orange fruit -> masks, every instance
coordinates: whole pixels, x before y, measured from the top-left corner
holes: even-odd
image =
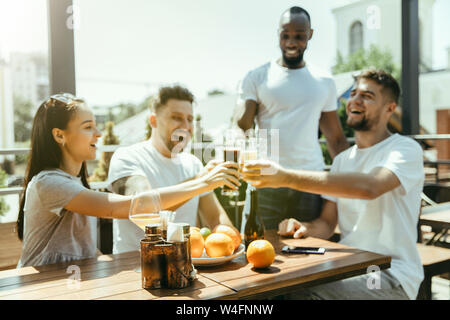
[[[203,237],[200,233],[200,232],[193,230],[191,230],[190,243],[191,241],[191,257],[194,258],[199,258],[202,256],[204,248],[204,241]]]
[[[195,227],[190,227],[190,232],[192,233],[194,231],[198,231],[199,233],[200,229],[201,228]]]
[[[213,233],[222,233],[227,235],[233,240],[234,250],[238,248],[241,243],[241,236],[239,231],[234,227],[233,227],[226,225],[219,225],[214,228]]]
[[[269,241],[265,240],[255,240],[250,243],[247,249],[246,256],[247,254],[247,260],[256,268],[264,268],[268,267],[272,264],[275,259],[275,251],[272,245]]]
[[[232,254],[234,250],[233,240],[227,235],[223,233],[214,233],[209,235],[205,242],[205,246],[206,252],[208,256],[213,258],[217,257],[228,256]]]

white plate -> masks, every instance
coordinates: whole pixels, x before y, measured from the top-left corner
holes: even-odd
[[[203,254],[201,258],[192,258],[192,263],[193,261],[194,266],[215,266],[223,264],[239,256],[245,252],[245,248],[244,244],[240,244],[240,245],[235,251],[232,255],[221,257],[211,258],[206,255],[205,251],[204,250]]]

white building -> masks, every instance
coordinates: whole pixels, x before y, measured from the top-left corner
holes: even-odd
[[[14,148],[14,116],[12,96],[11,76],[10,69],[0,55],[0,149],[10,148]],[[6,156],[9,161],[14,161],[14,155],[10,156]],[[5,156],[0,156],[0,164],[4,162]]]
[[[336,20],[337,50],[344,58],[361,48],[368,50],[373,43],[383,50],[388,49],[391,53],[395,64],[401,67],[402,55],[401,1],[383,0],[361,0],[332,10]],[[450,49],[449,53],[449,63],[446,70],[432,70],[433,60],[433,47],[432,42],[433,36],[433,6],[436,0],[419,0],[420,58],[420,69],[421,73],[419,79],[420,119],[421,125],[431,133],[436,133],[436,123],[435,110],[450,108],[450,60]],[[341,81],[348,82],[348,73],[345,77],[336,74],[335,80],[339,89]]]
[[[370,45],[375,44],[381,48],[390,50],[396,64],[401,65],[402,30],[401,25],[402,18],[401,11],[401,1],[385,0],[361,0],[332,10],[336,20],[336,28],[337,50],[345,57],[361,48],[369,49]],[[432,64],[432,26],[433,18],[432,11],[435,0],[420,0],[419,3],[420,56],[421,64],[426,67],[431,68]]]
[[[226,130],[231,126],[231,121],[236,103],[237,96],[234,94],[226,94],[222,95],[212,96],[194,103],[194,115],[201,115],[201,124],[203,131],[203,133],[215,139],[221,137]],[[120,141],[120,144],[127,145],[136,143],[144,140],[146,132],[146,122],[148,121],[150,114],[150,110],[145,110],[119,123],[114,128],[114,132],[118,137]]]
[[[31,102],[34,107],[33,111],[35,111],[38,107],[49,95],[49,80],[48,59],[46,55],[38,53],[24,53],[14,52],[10,54],[10,59],[9,63],[11,68],[12,84],[13,95],[24,99]]]

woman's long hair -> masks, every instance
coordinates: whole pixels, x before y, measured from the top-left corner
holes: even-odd
[[[31,150],[29,156],[24,182],[24,189],[21,196],[17,225],[19,239],[23,240],[24,224],[24,210],[27,187],[32,178],[43,170],[60,168],[62,160],[62,152],[52,133],[52,128],[57,128],[63,130],[67,128],[67,125],[78,109],[85,102],[81,99],[74,98],[65,102],[52,97],[40,105],[34,118],[31,134]],[[84,186],[89,188],[86,163],[83,162],[79,175]]]

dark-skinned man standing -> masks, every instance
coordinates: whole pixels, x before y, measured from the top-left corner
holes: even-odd
[[[336,110],[337,106],[336,88],[332,78],[322,76],[314,70],[304,61],[303,57],[314,31],[311,27],[311,18],[307,11],[299,7],[292,7],[281,15],[279,30],[279,45],[283,56],[277,60],[267,63],[249,72],[241,83],[239,90],[239,99],[245,103],[245,110],[236,123],[244,132],[252,128],[255,120],[260,131],[265,128],[268,132],[279,129],[279,146],[271,145],[269,149],[278,148],[279,162],[283,167],[293,169],[324,170],[324,162],[318,138],[319,127],[327,140],[329,153],[333,158],[349,146],[343,133]],[[320,215],[322,200],[321,196],[286,188],[268,189],[259,190],[258,204],[259,212],[267,229],[276,229],[279,222],[285,218],[293,216],[303,221],[311,221]],[[269,137],[270,142],[274,143],[273,139]]]

